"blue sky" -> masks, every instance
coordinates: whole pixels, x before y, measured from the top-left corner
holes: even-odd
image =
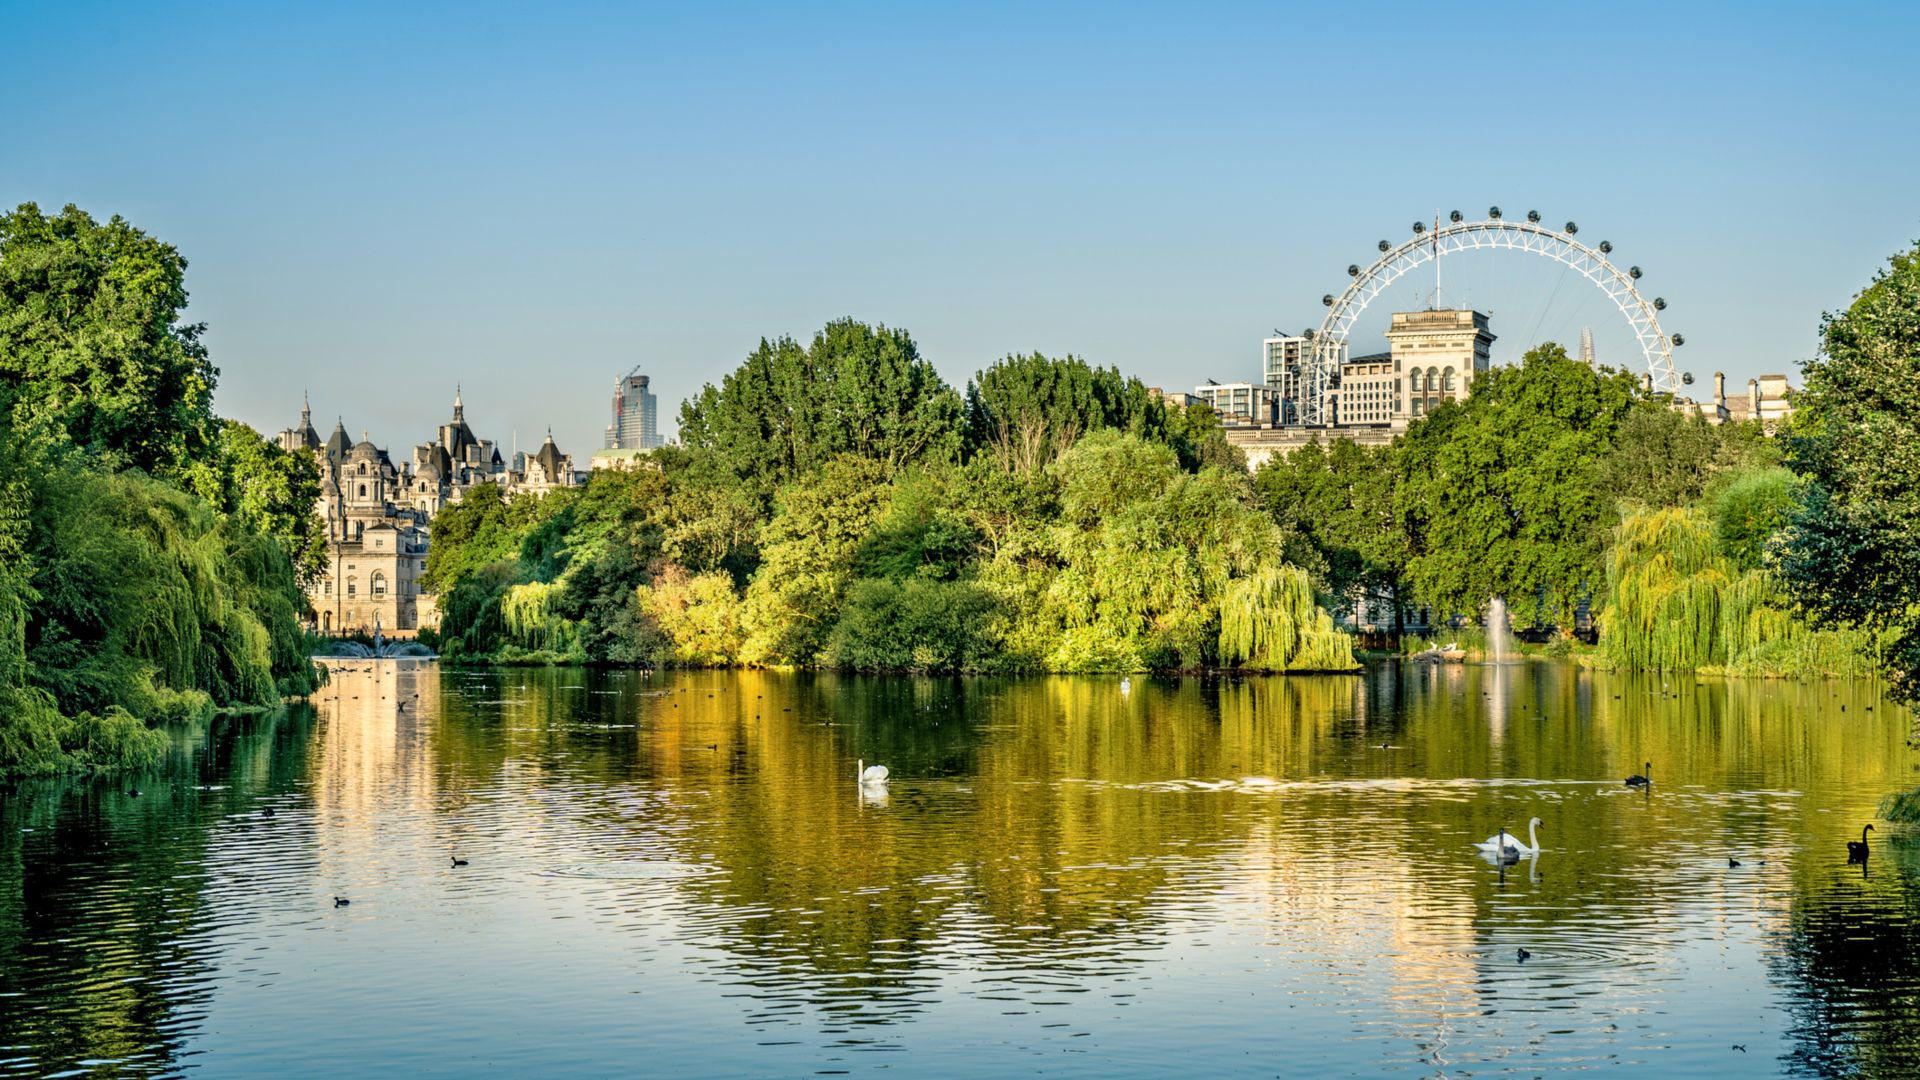
[[[191,262],[192,317],[209,322],[222,411],[270,431],[293,423],[305,388],[318,415],[397,447],[424,440],[445,416],[456,381],[480,433],[530,449],[548,428],[581,459],[599,440],[613,378],[637,364],[653,375],[664,413],[735,366],[762,336],[804,335],[843,314],[906,328],[954,385],[1009,351],[1072,352],[1168,387],[1254,378],[1262,335],[1317,324],[1346,269],[1438,212],[1537,209],[1646,268],[1645,290],[1667,298],[1666,328],[1686,334],[1678,365],[1699,375],[1790,371],[1813,351],[1821,311],[1844,305],[1890,254],[1920,238],[1920,69],[1908,55],[1920,18],[1910,6],[1589,5],[1559,13],[1541,6],[1281,5],[730,6],[538,5],[91,5],[0,1],[0,200],[118,213],[179,246]],[[1494,312],[1497,360],[1591,324],[1603,360],[1631,361],[1624,325],[1598,292],[1546,260],[1504,255],[1448,263],[1448,294]],[[1356,345],[1423,298],[1411,282],[1370,309]]]

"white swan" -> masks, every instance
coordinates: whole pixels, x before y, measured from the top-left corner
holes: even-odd
[[[1123,677],[1119,684],[1119,690],[1123,696],[1127,695],[1130,691],[1130,678]]]
[[[1521,857],[1532,857],[1542,850],[1537,840],[1536,829],[1544,823],[1539,817],[1532,817],[1529,822],[1528,843],[1522,844],[1517,837],[1502,830],[1494,836],[1473,845],[1480,851],[1491,854],[1510,855]]]
[[[857,781],[863,785],[884,785],[889,780],[890,770],[885,765],[877,765],[870,767],[864,766],[864,759],[859,759],[856,766]]]

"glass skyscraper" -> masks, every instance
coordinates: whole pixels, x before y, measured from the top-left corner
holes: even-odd
[[[606,448],[650,450],[662,446],[663,442],[658,432],[657,415],[657,398],[649,389],[650,379],[636,368],[618,380],[612,400],[611,422],[606,429]]]

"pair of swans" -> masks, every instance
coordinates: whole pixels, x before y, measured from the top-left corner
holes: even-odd
[[[1522,843],[1517,836],[1509,833],[1503,828],[1493,836],[1474,845],[1482,853],[1502,859],[1532,858],[1542,851],[1537,839],[1537,828],[1544,823],[1539,817],[1532,817],[1528,824],[1528,843]]]

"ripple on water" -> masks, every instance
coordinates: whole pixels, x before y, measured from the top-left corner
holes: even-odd
[[[713,875],[716,871],[710,868],[675,862],[663,861],[634,860],[584,863],[551,868],[542,872],[542,876],[597,880],[651,880],[678,879]]]

